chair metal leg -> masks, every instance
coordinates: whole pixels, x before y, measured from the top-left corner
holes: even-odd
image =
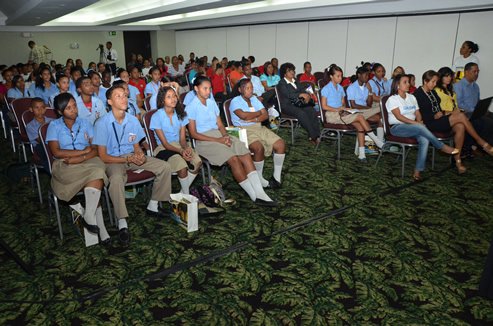
[[[291,133],[291,139],[292,141],[291,143],[293,146],[294,142],[294,122],[292,120],[288,120],[290,121]]]
[[[59,231],[61,241],[62,239],[63,241],[63,231],[61,221],[60,211],[59,208],[58,199],[56,195],[54,194],[52,194],[54,201],[55,210],[56,214]]]
[[[107,187],[104,187],[104,192],[106,207],[107,209],[110,222],[111,225],[116,224],[116,221],[114,221],[113,216],[113,214],[110,201],[109,195]]]
[[[407,154],[406,151],[405,146],[401,145],[402,155],[402,167],[401,178],[404,178],[405,168],[405,162]]]
[[[432,159],[431,170],[434,170],[435,166],[435,147],[432,146]]]
[[[342,136],[340,132],[338,130],[337,133],[337,141],[336,139],[337,145],[337,160],[340,160],[341,152],[341,146]]]
[[[10,131],[11,141],[12,148],[14,153],[16,152],[15,142],[13,130],[11,127]]]
[[[27,163],[28,162],[27,157],[25,145],[22,143],[20,143],[19,146],[20,146],[22,150],[23,160],[24,158],[24,163]]]
[[[43,204],[42,191],[39,178],[39,172],[36,166],[34,165],[33,167],[35,176],[36,184],[38,191],[39,198],[40,204]]]
[[[6,126],[4,118],[3,111],[0,110],[0,116],[1,124],[3,132],[4,138],[7,139],[7,133]]]

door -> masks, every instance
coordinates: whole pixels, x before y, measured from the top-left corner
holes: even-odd
[[[132,53],[137,55],[140,54],[142,55],[144,59],[152,57],[151,56],[150,31],[124,31],[123,33],[124,41],[124,45],[126,61],[126,68],[131,60],[131,55]]]

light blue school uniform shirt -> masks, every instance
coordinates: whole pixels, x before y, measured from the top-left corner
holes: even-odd
[[[36,91],[35,93],[36,87],[36,86],[34,82],[32,82],[29,86],[25,92],[26,92],[28,97],[36,97]]]
[[[217,122],[217,118],[219,115],[219,109],[215,101],[210,99],[210,98],[206,100],[206,105],[201,103],[198,97],[195,97],[185,109],[189,120],[194,120],[196,124],[196,129],[198,133],[202,133],[211,130],[218,130]]]
[[[390,87],[389,80],[385,81],[386,80],[379,80],[375,77],[373,77],[369,82],[370,85],[372,89],[372,91],[375,95],[380,97],[381,96],[389,95],[390,93]]]
[[[232,99],[229,109],[230,111],[232,123],[235,126],[247,126],[254,125],[256,122],[247,122],[241,119],[236,115],[234,111],[240,109],[245,112],[255,112],[259,111],[264,108],[263,104],[254,96],[251,97],[250,100],[252,106],[249,108],[248,104],[241,95],[240,95]]]
[[[348,101],[354,100],[356,104],[364,106],[368,106],[366,101],[369,95],[369,91],[365,84],[361,87],[358,82],[359,81],[355,81],[346,90]]]
[[[26,126],[26,132],[30,142],[33,146],[37,145],[38,143],[37,139],[39,138],[38,131],[42,124],[35,119],[32,119]],[[45,117],[45,123],[47,123],[53,120],[55,120],[51,118]]]
[[[140,92],[137,87],[134,86],[127,83],[129,91],[129,98],[133,99],[136,103],[137,99],[137,96],[140,95]]]
[[[140,111],[138,108],[136,101],[130,98],[128,98],[128,103],[127,112],[132,115],[135,116],[139,113],[140,115]]]
[[[267,76],[265,73],[260,76],[260,81],[266,81],[268,87],[272,87],[276,86],[279,82],[280,80],[280,76],[276,74],[272,76]]]
[[[20,98],[29,97],[19,89],[17,88],[10,88],[7,93],[7,98],[17,99]]]
[[[192,90],[187,93],[183,101],[183,105],[186,106],[194,100],[197,96],[196,97],[196,92]],[[210,99],[214,101],[215,101],[213,93],[211,91],[209,98]]]
[[[137,118],[129,114],[126,114],[121,125],[117,122],[112,112],[109,113],[97,120],[94,129],[94,137],[93,144],[107,147],[106,148],[107,154],[113,156],[119,156],[134,153],[134,144],[138,144],[145,136],[144,132]]]
[[[42,87],[35,87],[34,93],[35,95],[35,97],[39,97],[42,98],[45,103],[45,104],[49,104],[50,97],[58,92],[58,88],[55,84],[51,83],[51,85],[48,89],[41,86]]]
[[[76,83],[71,79],[69,81],[69,92],[75,96],[78,94],[77,91]]]
[[[345,95],[345,93],[343,87],[339,84],[338,83],[335,87],[332,82],[329,82],[328,84],[323,87],[321,91],[321,95],[327,99],[327,105],[333,108],[340,108],[343,104],[342,99]]]
[[[78,110],[78,114],[80,118],[88,120],[92,125],[99,118],[103,116],[107,113],[106,109],[102,101],[97,97],[93,95],[91,98],[92,109],[90,110],[85,106],[81,96],[76,96],[76,103]]]
[[[175,142],[179,142],[180,138],[180,129],[186,126],[189,122],[187,117],[185,116],[183,120],[179,120],[175,111],[172,117],[172,122],[169,118],[164,109],[160,109],[155,113],[154,113],[151,119],[150,125],[150,129],[153,130],[159,129],[163,131],[165,137],[168,143]],[[158,145],[162,144],[159,138],[155,132],[155,138]]]
[[[145,96],[149,95],[147,94],[152,94],[151,98],[150,99],[150,109],[157,109],[157,96],[160,86],[160,82],[156,83],[155,83],[152,81],[148,83],[145,88],[144,91]]]
[[[98,97],[103,103],[106,108],[107,104],[107,100],[106,96],[107,88],[100,86],[99,89],[99,91],[97,95],[95,93],[94,95]]]
[[[476,106],[479,101],[480,97],[480,90],[478,84],[475,82],[470,83],[466,78],[462,78],[460,81],[454,84],[454,90],[457,94],[457,100],[459,108],[464,110],[469,117],[472,113],[475,110]]]
[[[63,117],[62,117],[51,122],[48,127],[46,138],[46,144],[50,141],[58,141],[60,149],[67,150],[82,150],[90,145],[90,141],[94,136],[94,130],[92,124],[88,121],[77,117],[71,131],[65,124]]]

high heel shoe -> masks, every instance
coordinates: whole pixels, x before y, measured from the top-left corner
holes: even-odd
[[[459,175],[462,174],[464,174],[467,170],[467,169],[462,163],[461,159],[459,159],[455,161],[456,167],[457,167],[457,171]]]
[[[485,143],[482,147],[485,152],[491,156],[493,156],[493,148],[490,144],[486,143]]]

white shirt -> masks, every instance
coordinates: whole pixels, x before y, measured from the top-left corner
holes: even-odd
[[[294,78],[293,81],[289,81],[288,79],[284,77],[284,79],[287,83],[288,84],[292,85],[296,90],[297,88]]]
[[[398,108],[401,114],[407,118],[411,120],[416,120],[416,112],[419,108],[416,98],[411,94],[406,94],[406,99],[397,94],[390,97],[389,98],[386,103],[386,107],[388,114],[388,120],[390,125],[399,124],[404,124],[404,122],[400,121],[396,118],[392,112],[392,110]]]
[[[473,54],[472,53],[469,57],[465,58],[461,55],[455,58],[452,68],[453,71],[455,72],[460,71],[464,71],[464,68],[467,63],[471,62],[475,63],[479,65],[479,58]]]
[[[117,62],[118,58],[116,50],[112,48],[108,50],[107,47],[104,52],[104,60],[106,64],[112,64]],[[111,59],[108,59],[108,55],[111,55]]]

